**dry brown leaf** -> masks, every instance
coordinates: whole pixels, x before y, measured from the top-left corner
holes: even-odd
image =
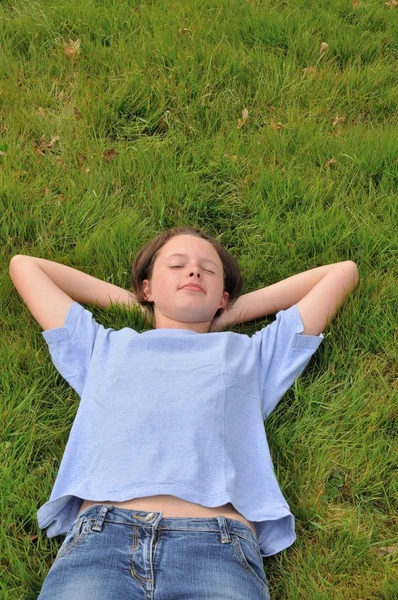
[[[47,146],[46,136],[44,135],[42,135],[39,142],[34,144],[34,149],[36,154],[41,154],[43,155]]]
[[[392,6],[397,7],[398,5],[398,0],[392,0],[389,2],[385,2],[385,5],[388,6]]]
[[[53,137],[52,137],[51,141],[47,144],[47,148],[49,148],[53,147],[54,144],[60,140],[60,138],[59,136],[55,136]]]
[[[239,119],[238,122],[238,128],[242,128],[246,123],[248,118],[248,111],[246,108],[242,110],[242,119]]]
[[[75,106],[74,111],[74,116],[78,119],[82,118],[81,117],[81,111],[77,108]]]
[[[82,153],[78,152],[77,155],[79,164],[82,165],[83,165],[86,160],[86,158]]]
[[[107,150],[103,153],[102,157],[105,161],[109,163],[110,161],[114,159],[117,153],[115,149],[113,148]]]
[[[360,0],[353,0],[352,3],[352,7],[355,9],[360,8]]]
[[[52,148],[55,143],[60,140],[60,136],[54,136],[49,143],[48,141],[47,143],[46,136],[42,135],[39,142],[34,144],[34,152],[38,155],[44,155],[45,151],[49,148]]]
[[[37,112],[40,116],[45,116],[45,111],[43,107],[38,107]]]
[[[64,47],[64,51],[65,55],[68,60],[77,58],[80,52],[80,47],[81,43],[80,39],[74,40],[69,39],[69,41]]]
[[[333,126],[335,126],[341,123],[346,123],[347,119],[347,117],[345,116],[337,116],[337,114],[333,121]]]
[[[279,130],[285,127],[281,122],[277,122],[271,121],[270,123],[271,127],[275,130]]]
[[[314,74],[318,71],[317,70],[316,66],[312,66],[303,69],[303,73],[308,74]]]
[[[328,168],[336,164],[337,161],[336,161],[334,157],[331,158],[331,159],[327,161],[324,165],[325,168]]]
[[[328,50],[329,47],[327,43],[325,42],[323,42],[320,47],[320,52],[321,56],[325,54]]]
[[[396,552],[398,548],[397,546],[392,546],[388,547],[381,547],[375,550],[379,556],[384,556]]]
[[[62,102],[70,102],[70,97],[67,92],[66,92],[63,90],[61,90],[58,95],[59,100]]]

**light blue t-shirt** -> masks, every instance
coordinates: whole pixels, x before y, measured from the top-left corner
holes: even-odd
[[[208,507],[217,507],[230,502],[246,519],[254,522],[262,557],[273,555],[291,545],[296,539],[293,516],[277,482],[263,424],[284,394],[305,368],[324,336],[300,335],[304,328],[297,305],[276,314],[276,320],[251,336],[229,332],[199,333],[183,329],[153,329],[140,333],[128,327],[116,331],[97,323],[91,312],[75,301],[69,309],[64,327],[43,331],[55,367],[81,398],[50,498],[37,512],[39,527],[47,530],[47,537],[66,534],[77,515],[83,500],[118,502],[140,497],[167,494]]]

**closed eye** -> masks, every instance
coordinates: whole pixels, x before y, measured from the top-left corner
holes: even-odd
[[[173,269],[178,268],[182,268],[182,266],[172,266],[169,268]],[[209,270],[205,271],[212,274],[216,274],[212,271]]]

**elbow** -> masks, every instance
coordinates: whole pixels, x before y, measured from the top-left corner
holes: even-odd
[[[349,264],[351,271],[352,269],[352,275],[353,289],[358,284],[359,280],[359,275],[358,268],[357,264],[353,261],[348,260],[350,261],[346,261],[347,267]]]

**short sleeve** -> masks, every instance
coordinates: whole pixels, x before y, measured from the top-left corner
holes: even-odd
[[[104,327],[96,322],[91,312],[75,301],[71,306],[66,317],[64,327],[42,331],[42,334],[48,345],[52,361],[57,370],[81,397],[84,388],[94,349],[98,336],[105,331]]]
[[[300,333],[305,329],[297,306],[293,305],[289,309],[280,311],[276,315],[275,321],[254,334],[252,338],[258,345],[258,353],[262,415],[264,420],[270,415],[284,394],[306,367],[310,359],[322,342],[324,337],[322,333],[318,336],[312,335],[301,335]]]

